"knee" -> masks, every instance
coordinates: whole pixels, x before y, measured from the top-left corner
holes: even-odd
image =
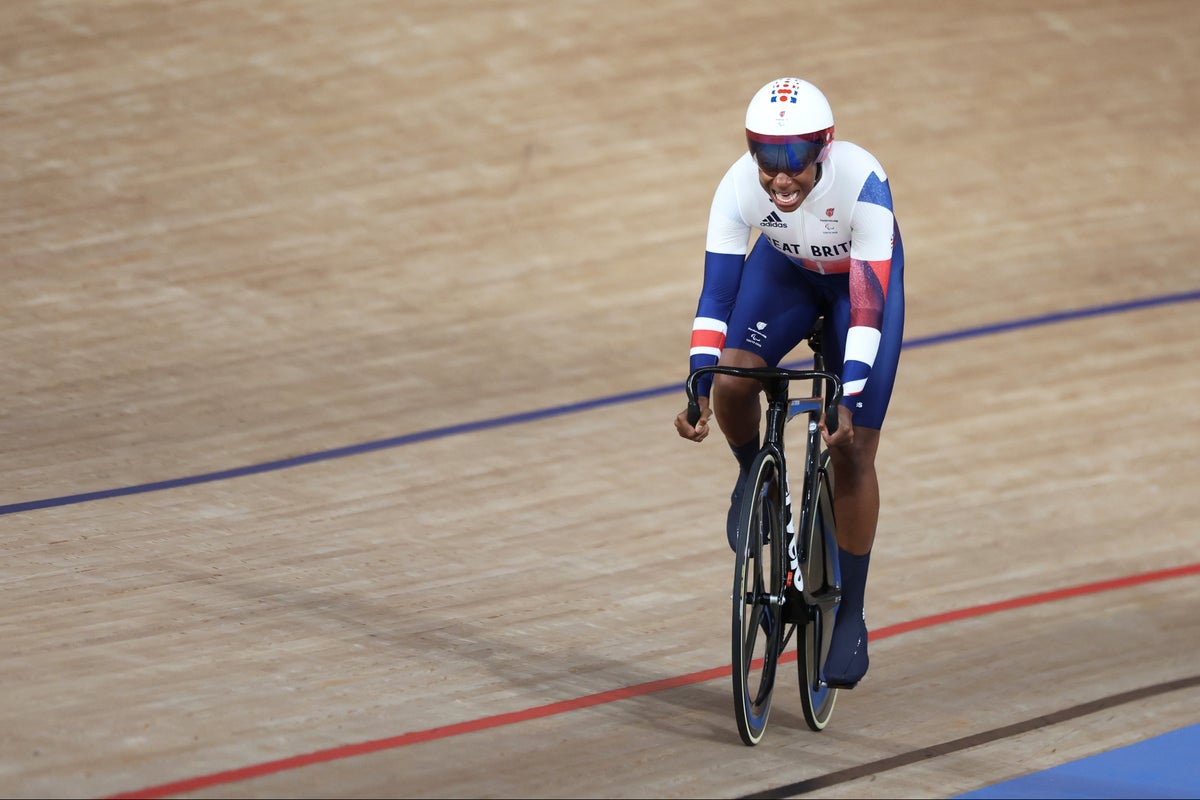
[[[858,484],[864,480],[871,481],[875,479],[875,463],[876,441],[869,435],[862,435],[864,430],[856,427],[854,439],[845,445],[829,448],[830,458],[835,471],[837,482],[844,484]]]
[[[736,406],[755,400],[761,388],[760,384],[753,380],[719,374],[714,377],[713,394],[718,404],[732,405]]]

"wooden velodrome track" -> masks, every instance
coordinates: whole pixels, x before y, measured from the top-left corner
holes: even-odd
[[[0,3],[0,243],[3,249],[4,452],[0,523],[0,794],[7,796],[175,795],[192,797],[735,796],[756,792],[854,797],[947,797],[1200,722],[1200,502],[1197,498],[1200,194],[1200,5],[1190,0],[1023,0],[807,3],[565,2],[62,2]],[[741,146],[743,104],[765,80],[790,73],[811,78],[831,97],[840,136],[870,148],[888,169],[907,248],[908,343],[880,454],[884,506],[868,592],[873,670],[818,735],[806,729],[789,666],[763,744],[746,749],[736,737],[727,675],[730,557],[721,528],[735,468],[722,442],[686,443],[674,433],[712,189]]]

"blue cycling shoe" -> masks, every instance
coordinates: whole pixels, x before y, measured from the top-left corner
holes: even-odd
[[[736,553],[737,525],[742,503],[742,496],[746,480],[748,474],[740,473],[731,496],[731,504],[727,516],[727,536],[730,549]]]
[[[738,553],[738,514],[742,509],[742,490],[745,486],[745,475],[739,475],[737,484],[733,486],[733,492],[730,496],[730,512],[725,518],[725,534],[730,540],[730,548],[734,553]]]
[[[867,645],[868,633],[863,616],[845,616],[838,614],[835,622],[833,635],[824,669],[823,676],[827,685],[834,688],[852,689],[865,675],[869,666],[869,661]]]

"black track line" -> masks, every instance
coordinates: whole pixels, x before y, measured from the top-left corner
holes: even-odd
[[[753,798],[789,798],[907,766],[1061,723],[1117,706],[1184,689],[1200,686],[1200,674],[1189,677],[1128,691],[1015,723],[946,742],[921,748],[886,758],[743,796],[745,800]]]

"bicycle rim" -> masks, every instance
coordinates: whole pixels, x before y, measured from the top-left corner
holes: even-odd
[[[831,719],[838,691],[824,684],[822,670],[832,635],[836,602],[809,603],[803,632],[797,636],[799,684],[805,721],[813,732],[823,730]],[[816,511],[805,521],[804,534],[806,538],[805,555],[801,568],[809,595],[837,597],[840,589],[837,561],[836,539],[832,505],[831,471],[828,453],[823,453],[815,487],[812,508]]]
[[[782,633],[782,623],[779,604],[771,599],[780,597],[783,588],[782,559],[783,532],[780,523],[779,508],[781,496],[778,466],[773,454],[765,452],[758,456],[748,477],[739,518],[732,603],[732,667],[735,714],[740,737],[746,745],[757,745],[765,731],[770,710]]]
[[[831,718],[839,689],[827,686],[821,679],[821,666],[817,663],[818,655],[826,651],[817,645],[827,627],[823,620],[823,616],[814,610],[810,610],[810,619],[804,627],[804,633],[798,637],[798,670],[803,713],[807,724],[814,731],[820,731],[825,728]]]

